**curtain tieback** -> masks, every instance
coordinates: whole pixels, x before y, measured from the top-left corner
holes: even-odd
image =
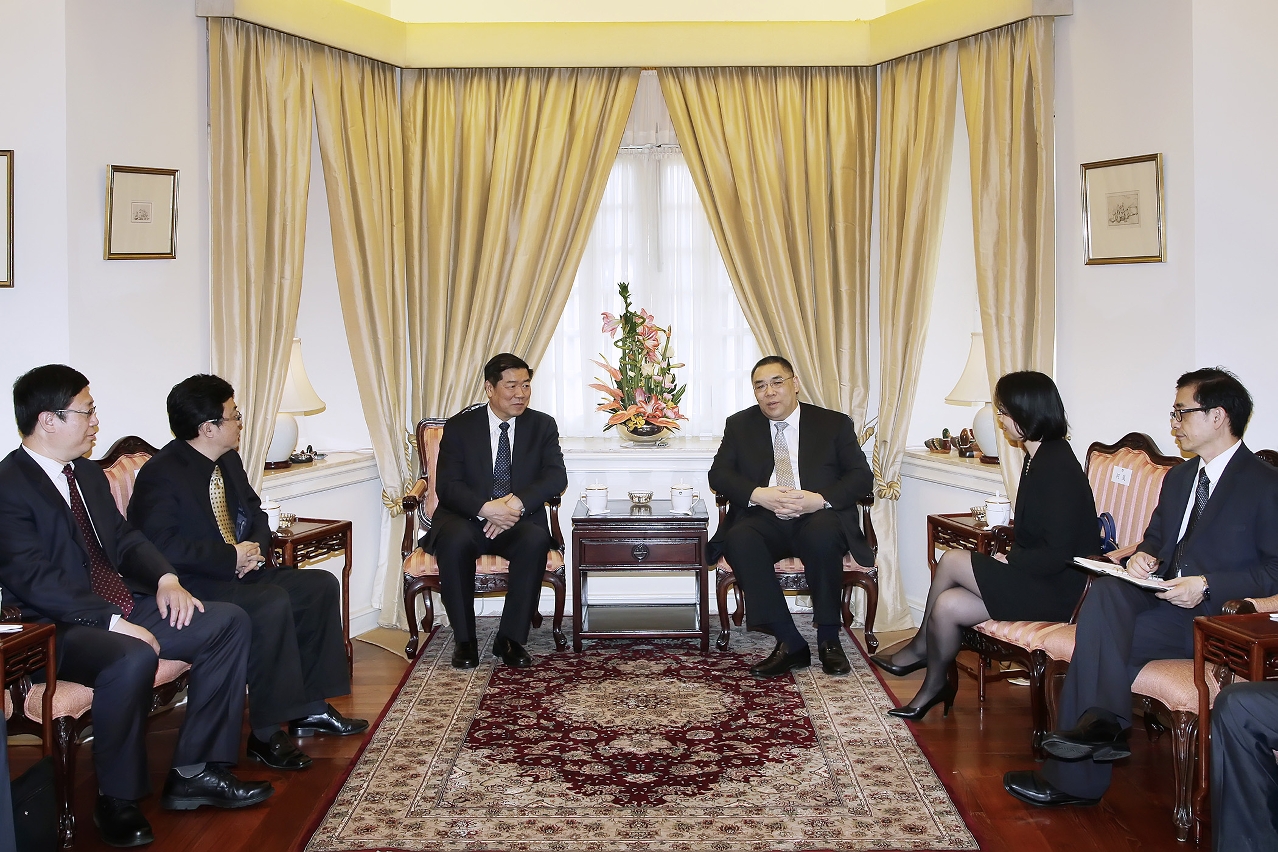
[[[883,456],[887,451],[886,442],[876,441],[872,457],[872,468],[876,487],[875,491],[878,498],[890,500],[899,500],[901,491],[901,483],[899,477],[890,481],[883,476]]]
[[[403,508],[402,503],[403,495],[397,498],[389,491],[384,489],[382,493],[382,502],[389,512],[391,517],[394,518],[403,514]],[[410,489],[404,489],[404,495],[406,495]]]

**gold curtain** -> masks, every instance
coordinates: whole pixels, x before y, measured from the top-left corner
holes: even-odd
[[[901,486],[899,478],[931,310],[950,176],[958,82],[957,47],[951,43],[881,65],[880,124],[880,273],[879,310],[881,395],[873,461],[877,498],[871,514],[879,540],[879,623],[884,631],[911,627],[898,558],[897,512]]]
[[[314,94],[317,126],[330,216],[335,265],[342,312],[361,401],[383,487],[383,504],[397,516],[399,501],[411,479],[407,402],[409,397],[404,258],[403,158],[396,68],[348,53],[316,45],[314,49]],[[401,571],[398,535],[385,536],[380,623],[390,626],[402,620]]]
[[[1030,369],[1052,374],[1054,363],[1054,281],[1053,18],[1037,17],[965,39],[958,44],[966,120],[969,133],[974,235],[979,303],[991,389],[999,376],[1011,371]],[[1008,494],[1014,499],[1023,456],[999,433],[999,456]]]
[[[432,69],[403,71],[408,318],[413,416],[448,416],[480,398],[482,364],[496,352],[511,351],[535,366],[547,346],[565,304],[614,159],[638,83],[639,69]]]
[[[309,42],[231,19],[210,18],[209,22],[211,159],[211,345],[213,370],[233,384],[246,419],[241,453],[254,488],[259,488],[288,364],[300,298],[311,153],[312,102]]]
[[[807,398],[820,405],[849,413],[862,428],[868,400],[869,273],[876,101],[876,68],[660,68],[659,77],[675,130],[745,315],[764,353],[782,354],[794,363]]]

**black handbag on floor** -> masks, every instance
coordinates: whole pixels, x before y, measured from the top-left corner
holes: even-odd
[[[15,838],[18,852],[55,852],[58,848],[57,825],[57,809],[52,758],[46,756],[11,782]]]

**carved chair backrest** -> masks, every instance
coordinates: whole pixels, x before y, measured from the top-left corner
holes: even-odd
[[[419,519],[425,529],[438,505],[438,499],[435,489],[435,475],[440,443],[446,421],[444,418],[424,418],[416,426],[416,442],[419,460],[419,477],[427,481],[427,490],[423,497],[419,514]]]
[[[1162,455],[1157,446],[1148,435],[1132,432],[1110,446],[1096,441],[1087,450],[1086,471],[1095,499],[1097,514],[1108,512],[1115,520],[1116,538],[1118,548],[1140,543],[1157,503],[1163,478],[1169,469],[1184,460],[1178,457]]]
[[[1256,455],[1262,460],[1273,466],[1278,467],[1278,451],[1270,449],[1262,449],[1256,452]]]
[[[138,470],[159,451],[141,438],[134,436],[125,436],[114,443],[103,458],[96,460],[103,469],[109,482],[111,493],[121,514],[126,516]]]

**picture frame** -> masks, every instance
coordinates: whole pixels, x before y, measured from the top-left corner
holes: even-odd
[[[114,165],[110,165],[107,172],[104,258],[108,260],[133,260],[172,259],[176,257],[178,210],[178,170]]]
[[[1166,261],[1165,209],[1164,204],[1162,154],[1150,154],[1081,164],[1081,177],[1084,265],[1159,262]]]
[[[14,188],[14,150],[0,150],[0,288],[12,288],[14,284],[14,212],[13,208]]]

